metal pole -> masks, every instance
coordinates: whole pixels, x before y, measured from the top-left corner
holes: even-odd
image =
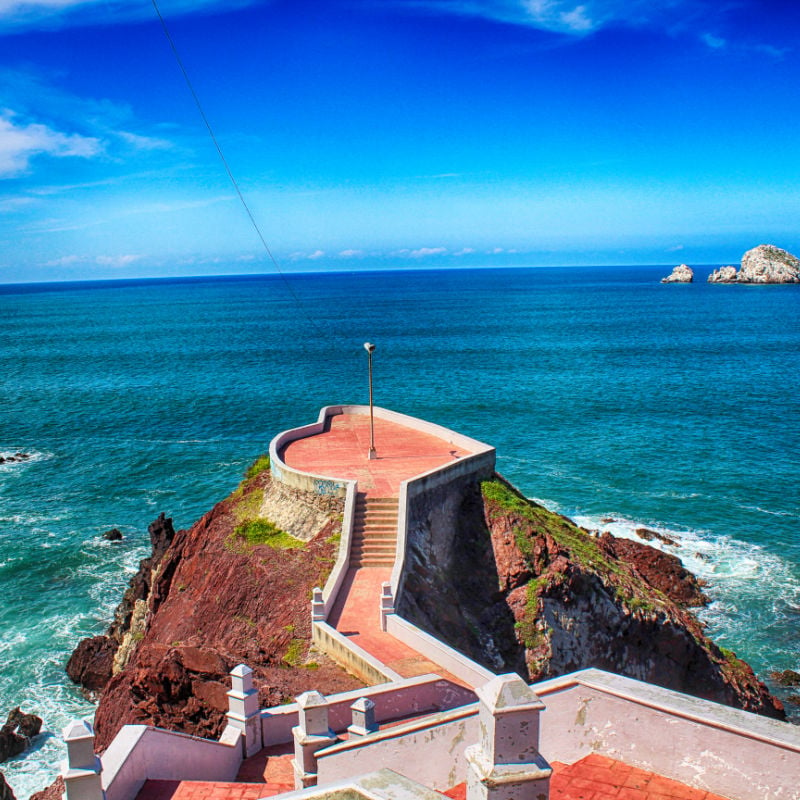
[[[369,385],[370,422],[370,447],[368,453],[368,459],[375,459],[377,456],[375,447],[374,432],[374,418],[373,387],[372,356],[376,345],[366,342],[364,346],[368,353]]]

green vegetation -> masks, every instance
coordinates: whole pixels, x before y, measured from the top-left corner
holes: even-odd
[[[262,454],[250,465],[244,474],[245,480],[249,480],[270,468],[270,457],[266,454]]]
[[[528,650],[534,649],[546,641],[546,634],[537,627],[539,608],[539,592],[547,582],[547,578],[543,575],[528,582],[526,589],[526,605],[522,619],[515,623],[515,629],[520,640]]]
[[[534,571],[538,571],[534,558],[532,533],[549,534],[559,546],[568,552],[570,559],[581,567],[597,574],[606,586],[611,587],[617,600],[625,605],[631,612],[650,613],[657,609],[657,603],[663,596],[655,589],[645,584],[603,551],[592,536],[565,517],[550,511],[526,498],[503,480],[496,478],[481,483],[482,493],[492,518],[503,516],[516,517],[520,523],[512,526],[516,544]],[[533,635],[523,620],[521,636]],[[536,594],[543,587],[540,583],[535,589]],[[544,580],[542,575],[531,583]]]
[[[290,667],[295,667],[299,665],[304,655],[305,645],[305,639],[293,638],[290,643],[285,654],[283,655],[282,660],[283,663]]]
[[[305,547],[305,543],[276,527],[271,521],[262,518],[247,520],[239,524],[234,531],[234,536],[244,540],[248,546],[267,545],[276,549],[292,549]]]

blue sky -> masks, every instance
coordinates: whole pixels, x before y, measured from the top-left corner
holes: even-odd
[[[274,0],[160,0],[159,6],[197,95],[262,234],[283,271],[495,265],[737,263],[745,249],[766,242],[800,252],[800,44],[800,3],[744,0]],[[231,185],[149,0],[0,0],[0,282],[263,272],[274,270]]]

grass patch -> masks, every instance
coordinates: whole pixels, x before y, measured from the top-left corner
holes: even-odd
[[[276,549],[293,549],[305,547],[305,543],[280,529],[267,519],[249,519],[237,526],[234,531],[234,536],[242,540],[250,547],[261,545],[266,545]]]
[[[266,454],[262,454],[251,464],[245,472],[244,475],[245,480],[250,480],[270,468],[270,457]]]
[[[285,654],[283,655],[282,660],[283,663],[290,667],[295,667],[299,665],[303,658],[306,643],[304,639],[297,638],[293,638],[290,643]]]

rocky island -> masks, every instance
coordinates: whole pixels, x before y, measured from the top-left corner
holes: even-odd
[[[694,275],[692,268],[684,264],[675,267],[669,276],[667,276],[661,279],[661,283],[692,283]]]
[[[740,270],[732,266],[724,266],[712,272],[707,279],[709,283],[746,284],[787,284],[800,283],[800,259],[784,250],[773,245],[760,245],[746,252],[742,258]]]

